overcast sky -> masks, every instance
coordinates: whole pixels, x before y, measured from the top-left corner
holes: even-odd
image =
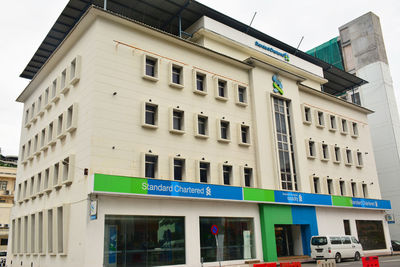
[[[388,58],[398,104],[400,93],[400,15],[400,1],[396,0],[379,1],[375,0],[338,0],[334,1],[306,0],[301,1],[291,0],[201,0],[200,2],[234,18],[244,23],[249,24],[255,12],[258,12],[251,26],[296,48],[302,36],[305,37],[299,49],[306,51],[338,35],[338,28],[348,22],[370,11],[374,12],[380,19]],[[3,155],[18,155],[23,105],[14,101],[28,83],[28,80],[18,77],[31,58],[69,0],[19,0],[3,2],[0,11],[0,32],[1,36],[0,49],[1,56],[0,95],[0,145]]]

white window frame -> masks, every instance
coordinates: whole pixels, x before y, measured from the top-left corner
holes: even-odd
[[[220,119],[217,119],[217,139],[218,141],[223,143],[227,143],[231,142],[231,132],[230,127],[231,129],[231,125],[230,121],[224,118]],[[222,132],[221,134],[222,128],[222,123],[228,123],[227,132],[227,138],[222,138]]]
[[[350,122],[351,124],[350,123],[351,127],[351,137],[356,138],[359,136],[359,132],[358,123],[356,122]]]
[[[178,106],[176,107],[170,107],[169,110],[169,129],[170,133],[179,134],[183,134],[186,132],[185,129],[185,111],[181,108]],[[180,128],[182,129],[174,129],[174,112],[177,112],[181,114],[181,116],[180,121],[181,119]]]
[[[183,157],[179,155],[175,156],[170,157],[170,179],[174,181],[186,181],[186,170],[187,162],[186,158]],[[175,160],[179,160],[183,161],[182,170],[182,176],[181,180],[175,180]]]
[[[245,146],[247,147],[251,145],[251,135],[250,126],[247,124],[243,123],[241,124],[239,123],[237,128],[238,130],[238,136],[239,142],[237,143],[241,146]],[[242,135],[242,129],[243,127],[247,129],[246,137],[247,141],[248,142],[243,142]]]
[[[350,166],[354,165],[354,158],[353,151],[351,149],[347,148],[345,148],[344,151],[344,156],[345,164],[346,166]],[[350,159],[349,157],[350,154]]]
[[[193,85],[192,91],[193,89],[193,93],[203,96],[207,95],[208,93],[208,77],[206,73],[198,70],[197,69],[193,69],[192,74]],[[197,75],[202,76],[203,76],[204,80],[203,81],[203,91],[197,89]]]
[[[318,176],[311,175],[310,178],[311,188],[311,192],[315,194],[320,194],[324,193],[322,191],[322,182],[320,177]],[[317,181],[317,190],[315,190],[315,184]]]
[[[50,100],[48,100],[52,103],[55,103],[59,101],[60,99],[60,77],[56,77],[51,83],[50,87],[49,85],[50,91],[49,90],[50,96]]]
[[[323,142],[321,142],[319,146],[320,150],[320,155],[321,161],[328,161],[330,160],[330,156],[329,145]],[[324,156],[324,152],[325,152],[327,156],[325,158]]]
[[[356,167],[359,168],[363,168],[364,166],[364,162],[363,155],[361,151],[357,150],[356,153]]]
[[[66,136],[66,128],[65,130],[66,120],[65,113],[62,113],[58,115],[56,120],[57,122],[57,139],[64,139]],[[61,121],[60,119],[61,117]]]
[[[66,94],[67,94],[70,89],[70,66],[68,66],[61,72],[60,79],[60,93],[65,95]]]
[[[302,104],[301,107],[302,116],[303,124],[307,125],[311,125],[312,123],[312,111],[311,107],[305,104]],[[307,121],[307,116],[310,119],[308,120]]]
[[[316,147],[317,145],[315,141],[310,139],[306,139],[305,142],[306,148],[307,158],[311,159],[315,159],[316,158],[316,154],[317,150]],[[310,147],[311,143],[313,144],[312,149],[312,155],[310,152]]]
[[[337,130],[337,116],[336,116],[332,114],[328,114],[329,121],[328,125],[329,123],[329,131],[334,132],[338,131]],[[334,125],[332,125],[332,121],[334,121]]]
[[[75,86],[78,81],[80,80],[81,76],[81,57],[82,56],[78,55],[76,57],[71,60],[69,69],[70,69],[70,77],[69,84]],[[73,66],[75,69],[74,73],[73,71]]]
[[[153,152],[145,152],[147,153],[142,153],[142,161],[141,176],[145,178],[156,179],[160,177],[159,170],[160,160],[160,156],[157,154]],[[149,156],[156,157],[156,162],[154,172],[154,177],[146,177],[146,156]]]
[[[220,174],[220,184],[222,185],[229,186],[227,185],[231,186],[235,185],[234,174],[234,169],[232,164],[226,163],[222,163],[224,164],[219,164]],[[224,167],[228,167],[230,168],[229,177],[229,184],[225,184],[224,179]]]
[[[78,109],[78,105],[76,102],[68,107],[64,114],[65,120],[65,131],[70,133],[74,132],[77,128]]]
[[[184,79],[184,73],[185,73],[184,69],[184,65],[173,62],[170,62],[169,65],[169,86],[178,89],[183,89],[184,87],[185,82]],[[180,70],[179,75],[179,83],[177,83],[173,82],[173,68],[176,68]]]
[[[74,176],[75,170],[74,172],[75,166],[75,156],[74,154],[70,154],[62,160],[60,162],[61,171],[60,169],[61,180],[62,184],[68,186],[72,184]]]
[[[196,163],[196,179],[198,183],[206,184],[210,184],[211,182],[211,162],[207,160],[203,159],[201,160],[196,160],[195,165]],[[207,181],[205,182],[201,182],[201,178],[200,165],[202,163],[204,163],[208,165],[207,172]]]
[[[321,110],[317,109],[313,111],[315,112],[314,114],[316,123],[316,127],[319,128],[325,128],[326,123],[325,120],[325,113]],[[321,121],[320,123],[320,119],[321,117]]]
[[[209,117],[206,115],[202,113],[198,113],[194,114],[194,126],[195,134],[194,132],[195,137],[200,138],[206,139],[209,138]],[[199,117],[207,118],[206,119],[205,130],[205,134],[200,134],[199,131],[199,126],[198,128],[199,122]]]
[[[142,112],[141,121],[142,127],[148,128],[151,129],[157,129],[158,127],[158,123],[159,105],[150,100],[148,101],[144,101],[142,105]],[[146,106],[149,105],[155,107],[156,107],[155,113],[154,116],[154,124],[155,125],[146,123]]]
[[[214,83],[215,93],[215,97],[216,99],[224,102],[228,101],[229,94],[228,90],[229,86],[229,82],[225,79],[220,78],[218,77],[214,77]],[[220,96],[219,93],[219,82],[223,82],[225,84],[224,89],[224,96]]]
[[[340,133],[343,135],[347,135],[349,131],[349,129],[347,128],[349,128],[347,119],[343,118],[340,118]],[[343,127],[344,126],[346,127]],[[347,129],[344,129],[345,128]]]
[[[248,95],[248,87],[240,84],[236,84],[234,85],[235,93],[235,99],[236,105],[244,107],[248,106],[249,100]],[[244,102],[240,101],[240,97],[239,91],[242,87],[244,90]]]
[[[342,160],[341,148],[340,147],[336,145],[332,145],[332,157],[333,163],[338,164],[340,164]],[[339,158],[337,161],[336,156],[337,154]],[[336,153],[336,149],[338,149],[338,153]]]
[[[158,57],[148,54],[143,54],[142,63],[142,77],[147,80],[149,81],[156,82],[159,80],[159,69],[160,61]],[[146,73],[146,62],[147,58],[148,58],[155,61],[154,72],[154,76],[148,75]]]

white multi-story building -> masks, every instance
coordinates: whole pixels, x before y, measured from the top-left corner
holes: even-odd
[[[12,224],[8,263],[12,266],[190,266],[211,265],[220,260],[226,263],[243,263],[250,260],[276,261],[278,257],[310,254],[309,240],[312,235],[323,234],[337,235],[350,234],[359,238],[367,253],[388,253],[390,246],[385,210],[390,209],[390,202],[381,199],[367,117],[372,111],[337,98],[320,89],[338,90],[364,81],[337,69],[323,69],[323,63],[278,41],[194,1],[155,1],[150,4],[135,2],[131,10],[128,1],[109,2],[106,9],[84,5],[78,0],[71,0],[22,74],[32,80],[17,99],[25,104],[21,138],[20,161],[18,168],[16,204],[12,211]],[[62,31],[66,34],[56,43],[53,35]],[[73,17],[77,23],[61,30]],[[177,33],[174,18],[180,21]]]

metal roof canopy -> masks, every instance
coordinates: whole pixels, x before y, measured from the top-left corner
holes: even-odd
[[[186,29],[203,16],[209,17],[246,34],[319,66],[323,69],[324,76],[328,81],[323,87],[323,91],[335,95],[339,95],[346,91],[353,89],[366,83],[366,81],[331,65],[276,39],[232,18],[202,4],[193,0],[86,0],[70,0],[22,73],[20,77],[29,79],[33,78],[90,6],[93,5],[103,8],[105,4],[107,10],[121,15],[175,35],[179,36],[183,33],[181,29]]]

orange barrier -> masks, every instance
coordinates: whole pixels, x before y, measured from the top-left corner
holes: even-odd
[[[299,262],[290,262],[292,263],[286,262],[282,262],[281,264],[280,262],[280,267],[301,267],[301,263]]]
[[[253,267],[277,267],[277,263],[275,262],[271,262],[269,263],[264,263],[254,264]]]
[[[363,267],[379,267],[379,260],[378,256],[373,256],[371,257],[362,257],[362,259]]]

